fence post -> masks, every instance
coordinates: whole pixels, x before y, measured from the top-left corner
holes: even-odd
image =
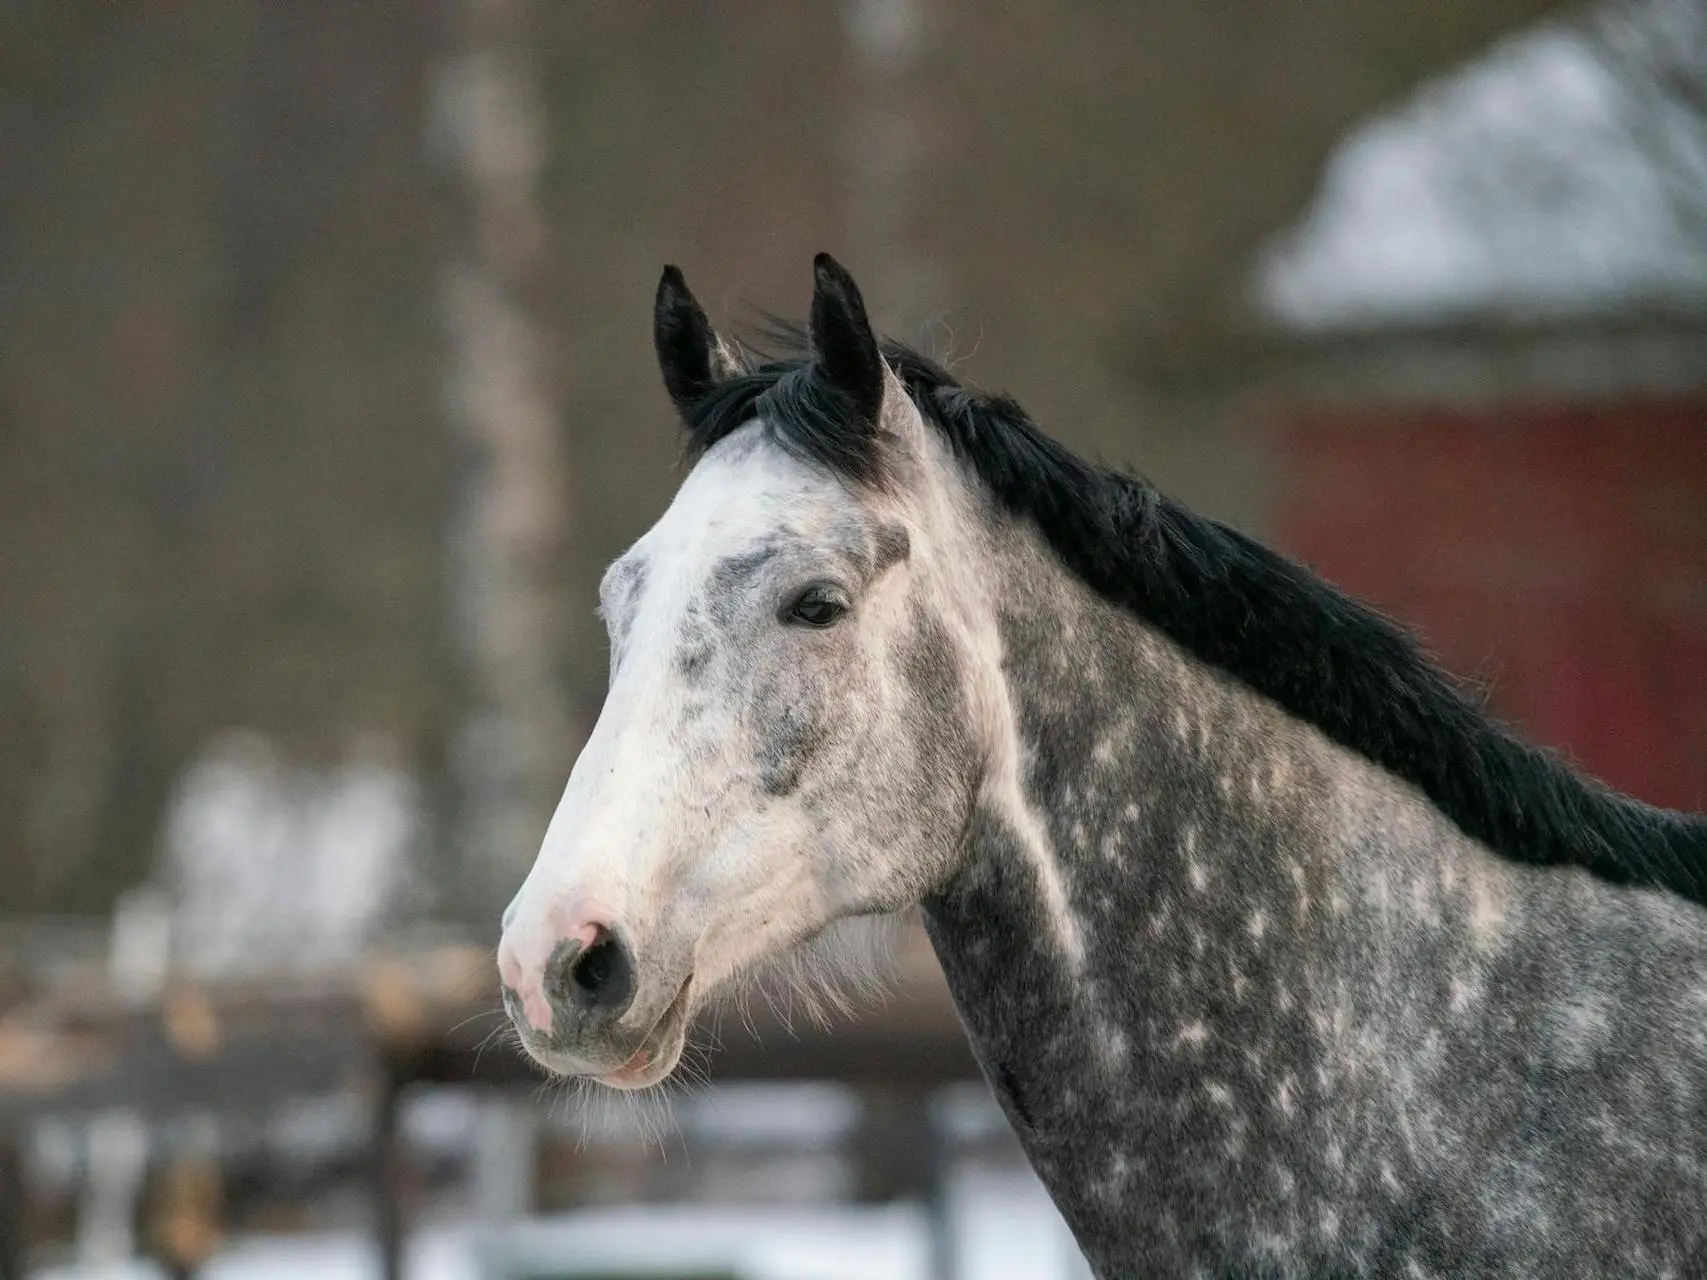
[[[402,1280],[404,1250],[407,1232],[406,1193],[407,1155],[400,1128],[400,1112],[402,1093],[402,1073],[387,1055],[378,1073],[369,1168],[370,1186],[377,1246],[383,1280]]]
[[[0,1280],[24,1280],[26,1259],[25,1226],[26,1191],[20,1138],[16,1126],[0,1123]]]

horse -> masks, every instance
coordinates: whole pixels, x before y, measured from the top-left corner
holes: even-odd
[[[684,427],[689,469],[665,514],[602,577],[599,606],[610,636],[609,693],[524,882],[505,913],[498,956],[504,1004],[529,1054],[551,1072],[641,1090],[673,1072],[696,1010],[771,958],[844,943],[866,923],[918,907],[981,1070],[1097,1276],[1707,1276],[1707,819],[1643,806],[1519,739],[1396,624],[1237,530],[1197,515],[1141,479],[1087,464],[1040,430],[1013,400],[972,389],[918,351],[876,338],[854,279],[820,254],[808,322],[767,356],[718,335],[675,267],[665,268],[655,299],[654,336],[665,388]]]

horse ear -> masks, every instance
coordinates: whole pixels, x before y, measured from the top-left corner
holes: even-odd
[[[733,371],[733,363],[689,288],[681,271],[674,265],[664,267],[654,301],[654,342],[665,386],[677,409],[684,418]]]
[[[831,383],[849,393],[860,408],[866,425],[877,426],[883,399],[885,367],[858,288],[846,269],[828,254],[820,252],[814,260],[815,288],[811,307],[809,333],[812,349],[819,367]]]

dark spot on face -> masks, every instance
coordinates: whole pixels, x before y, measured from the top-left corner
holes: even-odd
[[[779,553],[781,548],[777,542],[768,541],[750,551],[725,558],[716,565],[710,576],[710,585],[713,592],[735,590],[746,584],[759,570]]]
[[[733,619],[737,600],[741,592],[765,566],[782,551],[781,541],[772,540],[739,555],[727,557],[718,563],[708,577],[705,590],[705,602],[712,619],[719,624],[727,624]]]
[[[691,620],[684,630],[675,654],[675,666],[684,678],[691,680],[701,675],[709,664],[713,651],[711,639],[703,626]]]
[[[805,767],[824,741],[824,732],[811,716],[796,706],[787,707],[769,723],[760,727],[760,737],[763,744],[759,759],[761,788],[768,795],[781,798],[798,789]]]
[[[880,573],[894,564],[907,559],[910,553],[910,539],[905,527],[897,524],[886,524],[879,527],[876,538],[876,552],[875,571]]]
[[[900,665],[907,683],[916,696],[912,713],[918,728],[929,731],[924,736],[935,739],[945,732],[958,732],[964,720],[963,687],[958,656],[945,628],[939,619],[914,602],[911,611],[912,630],[899,648]]]

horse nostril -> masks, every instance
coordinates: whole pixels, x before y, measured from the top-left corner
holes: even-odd
[[[580,955],[571,970],[572,981],[587,995],[596,998],[601,990],[605,987],[618,963],[614,942],[606,934]]]
[[[635,970],[628,948],[615,933],[601,926],[591,944],[571,955],[564,956],[548,986],[553,1002],[617,1018],[627,1009],[635,993]]]

